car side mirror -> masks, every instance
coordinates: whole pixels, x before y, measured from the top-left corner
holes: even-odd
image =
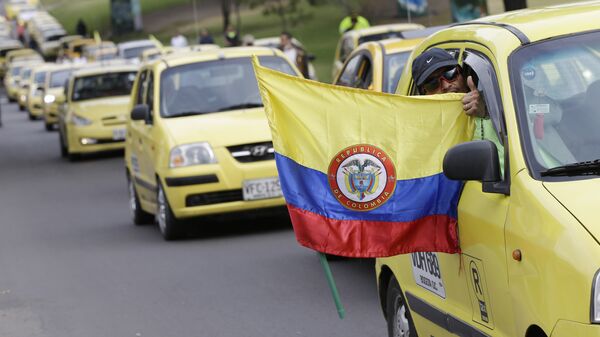
[[[473,180],[480,181],[484,184],[484,191],[486,191],[486,186],[500,181],[501,177],[498,152],[495,144],[488,140],[479,140],[462,143],[457,145],[448,150],[443,161],[443,171],[447,178],[454,180],[458,180],[469,181]]]
[[[131,112],[131,120],[142,120],[146,122],[148,124],[150,124],[150,117],[149,108],[147,104],[136,104]]]

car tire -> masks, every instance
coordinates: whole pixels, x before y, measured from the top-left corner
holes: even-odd
[[[386,297],[386,313],[388,332],[388,337],[416,337],[417,335],[415,327],[407,304],[403,295],[399,284],[395,276],[392,277],[388,285]]]
[[[45,122],[44,124],[45,126],[45,130],[50,132],[54,130],[54,125],[50,123]]]
[[[60,149],[61,153],[61,157],[66,158],[68,155],[68,150],[64,141],[62,132],[60,132],[59,135]]]
[[[19,111],[25,111],[25,107],[23,105],[19,104]],[[30,115],[31,117],[31,114]]]
[[[33,121],[37,119],[33,114],[30,113],[32,112],[28,112],[28,116],[29,120]]]
[[[137,193],[135,189],[134,183],[130,175],[128,173],[127,180],[128,184],[129,200],[129,207],[133,222],[136,225],[143,225],[152,223],[154,219],[153,215],[144,211],[141,207]]]
[[[157,204],[156,221],[163,237],[165,241],[173,241],[182,238],[182,226],[181,222],[176,219],[172,211],[161,183],[158,181],[157,196]]]

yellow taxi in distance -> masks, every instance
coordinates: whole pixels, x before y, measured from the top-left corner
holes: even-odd
[[[75,60],[81,58],[83,52],[83,48],[88,45],[94,45],[97,43],[95,39],[87,38],[76,38],[66,43],[66,47],[63,43],[62,48],[59,49],[58,54],[58,59],[65,60]]]
[[[393,24],[373,26],[371,27],[358,30],[352,30],[345,33],[339,39],[336,49],[332,72],[332,79],[336,77],[346,59],[354,49],[364,42],[376,41],[393,38],[403,38],[403,32],[404,32],[426,28],[422,24],[402,23],[400,24]]]
[[[52,65],[50,64],[42,64],[34,69],[32,73],[31,78],[29,89],[27,93],[26,104],[26,108],[31,119],[35,119],[43,117],[43,103],[44,89],[43,89],[46,79],[46,77]]]
[[[79,66],[68,64],[57,64],[51,66],[47,73],[43,87],[43,100],[42,107],[44,122],[47,131],[51,131],[58,122],[59,113],[60,107],[66,102],[65,91],[65,86],[71,74]]]
[[[10,102],[17,102],[20,89],[21,73],[22,71],[31,65],[41,63],[37,61],[20,61],[11,63],[8,69],[4,79],[4,83],[6,91],[8,97]]]
[[[40,62],[44,62],[42,56],[36,51],[32,49],[28,48],[20,48],[8,51],[5,54],[4,61],[0,63],[0,67],[3,67],[2,72],[5,73],[10,64],[14,62],[36,60]]]
[[[20,72],[20,76],[19,85],[16,96],[18,105],[20,111],[25,111],[26,105],[27,94],[29,90],[31,81],[31,76],[34,67],[38,66],[38,64],[32,64],[30,63],[22,68]],[[29,117],[32,121],[34,119],[30,114]]]
[[[131,89],[137,73],[138,67],[134,65],[115,65],[92,67],[74,71],[71,76],[67,85],[65,111],[59,115],[59,125],[61,156],[67,156],[71,160],[79,158],[81,154],[122,149],[124,145],[125,135],[125,126],[130,105],[130,97]]]
[[[397,94],[414,95],[417,91],[411,72],[412,59],[431,47],[443,48],[457,58],[464,76],[472,76],[485,100],[490,119],[476,121],[476,140],[458,145],[447,152],[443,166],[444,173],[451,179],[466,181],[458,205],[458,231],[462,254],[422,252],[376,259],[376,269],[381,305],[387,319],[390,336],[501,336],[542,337],[600,336],[600,218],[598,214],[600,175],[600,34],[597,19],[600,15],[600,2],[596,1],[504,13],[453,26],[435,34],[416,47],[401,77]],[[439,81],[453,81],[440,75]]]
[[[334,84],[344,86],[371,90],[389,93],[394,93],[404,67],[412,51],[424,39],[389,39],[376,42],[369,42],[361,44],[358,48],[353,51],[344,64],[333,82]]]
[[[149,222],[155,217],[165,241],[176,239],[182,235],[181,220],[205,215],[250,210],[284,205],[275,163],[271,136],[251,62],[251,56],[256,55],[264,66],[298,76],[299,72],[279,50],[261,47],[238,47],[193,53],[174,53],[141,68],[132,92],[132,104],[131,119],[128,124],[125,151],[125,160],[129,183],[130,207],[135,225]]]
[[[8,52],[15,50],[21,49],[24,47],[20,41],[16,40],[6,39],[8,40],[0,40],[0,77],[4,77],[6,73],[8,67],[5,59]]]

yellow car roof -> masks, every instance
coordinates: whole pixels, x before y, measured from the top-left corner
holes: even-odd
[[[410,51],[412,50],[424,40],[424,38],[418,38],[416,39],[390,39],[379,41],[383,48],[386,54],[393,54],[401,52]]]
[[[469,25],[479,23],[479,22],[488,24],[497,23],[511,26],[522,32],[529,41],[533,42],[556,36],[564,35],[589,30],[594,30],[598,29],[598,19],[600,16],[600,1],[585,2],[520,10],[487,17],[470,22]]]
[[[358,38],[365,36],[380,34],[387,32],[399,32],[409,30],[421,29],[425,28],[423,25],[410,23],[400,23],[398,24],[390,24],[373,26],[366,28],[358,30],[352,30],[344,33],[344,37],[351,36]]]
[[[282,52],[276,49],[263,47],[233,47],[229,48],[217,49],[198,52],[174,53],[164,56],[161,60],[167,63],[168,66],[173,66],[191,63],[209,61],[219,59],[228,58],[245,57],[255,55],[263,56],[264,55],[276,55],[285,57]]]
[[[107,65],[96,64],[91,66],[76,70],[73,74],[74,77],[87,76],[101,74],[116,72],[128,72],[126,71],[138,72],[139,66],[131,64]]]

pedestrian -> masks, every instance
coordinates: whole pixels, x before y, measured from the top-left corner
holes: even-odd
[[[86,37],[87,35],[87,27],[85,23],[82,18],[79,18],[77,23],[76,26],[76,30],[77,34],[83,37]]]
[[[206,28],[203,28],[201,31],[198,43],[201,44],[214,44],[214,40]]]
[[[239,38],[239,34],[235,27],[231,24],[226,27],[227,28],[224,33],[224,46],[227,47],[233,47],[240,46],[241,43]]]
[[[250,34],[247,34],[243,36],[242,41],[242,45],[245,46],[253,46],[254,44],[254,40],[255,40],[254,36]]]
[[[368,20],[362,16],[361,16],[355,11],[353,11],[341,21],[339,27],[339,34],[343,34],[348,31],[353,30],[357,30],[370,27],[370,24]]]
[[[293,37],[290,32],[285,31],[280,34],[280,44],[279,49],[281,49],[285,55],[290,61],[296,65],[305,78],[309,78],[308,65],[308,58],[306,52],[300,47],[292,43]]]
[[[175,48],[182,48],[188,46],[188,42],[186,37],[183,35],[181,30],[178,30],[176,35],[171,38],[171,46],[173,46]]]

